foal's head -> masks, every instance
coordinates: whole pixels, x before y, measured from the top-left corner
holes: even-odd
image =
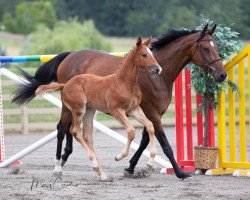
[[[129,52],[135,56],[135,61],[137,66],[141,68],[146,69],[148,68],[153,75],[158,75],[161,73],[162,69],[158,63],[153,56],[152,52],[151,51],[148,47],[150,44],[152,40],[152,38],[150,37],[144,42],[142,44],[142,38],[139,36],[137,39],[135,47]]]
[[[196,38],[196,42],[192,49],[191,58],[193,62],[202,68],[208,73],[212,75],[216,81],[221,82],[225,80],[227,76],[227,72],[225,70],[221,59],[218,53],[218,49],[216,44],[213,42],[213,38],[212,36],[216,28],[215,24],[212,29],[208,29],[208,25],[206,25],[201,32],[198,33],[198,37]]]

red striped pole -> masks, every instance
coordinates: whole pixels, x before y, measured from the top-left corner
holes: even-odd
[[[203,145],[203,117],[201,112],[197,112],[197,138],[198,146]],[[197,109],[201,109],[201,106],[198,105],[202,102],[202,96],[198,94],[196,96],[196,101]]]
[[[187,142],[187,159],[189,160],[193,160],[193,143],[192,126],[192,108],[191,91],[191,76],[189,71],[185,69],[185,85],[186,103],[186,128],[187,138],[186,136]]]
[[[181,72],[175,81],[175,100],[176,118],[176,140],[177,162],[180,166],[180,162],[184,159],[184,142],[183,123],[183,114],[182,89],[182,74]]]

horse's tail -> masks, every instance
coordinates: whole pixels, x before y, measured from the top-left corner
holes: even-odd
[[[37,70],[35,74],[35,76],[32,76],[25,71],[19,68],[18,68],[23,76],[29,81],[29,83],[25,83],[19,84],[12,101],[20,105],[27,103],[35,97],[35,92],[37,88],[41,85],[49,84],[50,83],[54,81],[56,82],[57,80],[57,71],[59,64],[72,52],[65,52],[58,55],[52,59],[40,66]]]
[[[41,85],[36,89],[35,94],[37,95],[41,94],[45,92],[51,92],[61,90],[64,88],[65,84],[61,84],[57,83],[55,84]]]

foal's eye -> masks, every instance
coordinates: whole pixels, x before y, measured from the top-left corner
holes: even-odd
[[[208,47],[204,47],[203,50],[207,52],[209,52],[210,51]]]
[[[147,58],[147,54],[142,54],[142,57]]]

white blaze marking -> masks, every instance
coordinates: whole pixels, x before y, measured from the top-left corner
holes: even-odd
[[[210,45],[214,47],[214,45],[213,41],[210,41]]]
[[[147,47],[147,51],[152,55],[153,55],[151,50]]]

